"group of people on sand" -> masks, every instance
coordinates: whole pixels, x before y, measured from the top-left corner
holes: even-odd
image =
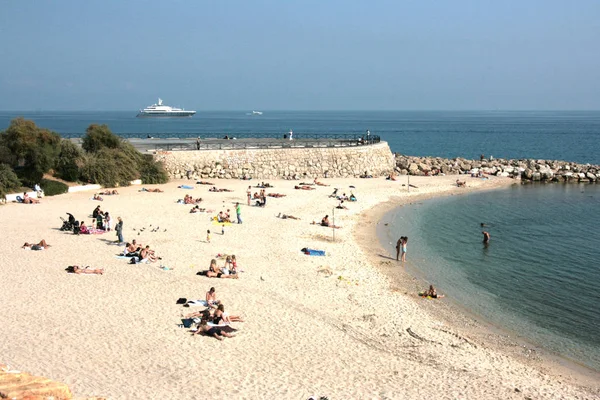
[[[262,183],[256,186],[258,188],[273,188],[273,186],[271,184],[263,182],[260,182]]]
[[[221,301],[216,298],[216,291],[213,286],[206,294],[206,309],[186,315],[185,318],[190,319],[197,323],[197,329],[193,331],[193,335],[206,335],[221,340],[234,337],[238,329],[231,327],[231,323],[236,322],[244,322],[243,317],[236,315],[231,315],[225,311],[225,306]]]
[[[107,190],[97,193],[100,195],[106,195],[104,196],[113,195],[117,195],[119,194],[117,190],[115,189],[111,190]]]
[[[212,259],[208,270],[202,271],[198,275],[204,275],[210,278],[222,278],[239,279],[237,261],[235,255],[230,255],[232,256],[227,256],[224,265],[218,268],[216,259]]]
[[[261,189],[259,193],[255,192],[253,196],[253,200],[257,200],[256,201],[255,205],[259,207],[265,207],[266,205],[266,194],[265,189]]]
[[[130,243],[126,243],[125,247],[123,251],[122,255],[127,257],[131,257],[134,263],[142,263],[155,262],[163,258],[157,256],[154,250],[150,249],[149,245],[144,246],[140,243],[138,243],[135,239]]]
[[[184,197],[183,202],[183,204],[196,204],[200,203],[203,199],[202,198],[198,198],[194,199],[191,195],[186,194]],[[182,200],[178,201],[179,202]]]
[[[107,232],[111,230],[111,225],[112,219],[108,211],[104,213],[101,209],[99,205],[92,211],[92,225],[95,224],[95,229],[107,231]],[[91,233],[87,227],[86,227],[84,222],[82,221],[80,228],[80,233],[87,234]]]

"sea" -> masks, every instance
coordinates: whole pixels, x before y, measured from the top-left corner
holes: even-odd
[[[506,189],[429,200],[418,204],[398,208],[389,215],[392,222],[382,239],[386,245],[405,235],[409,237],[406,269],[426,283],[430,283],[460,306],[523,339],[579,364],[600,372],[600,184],[532,184],[516,185]],[[222,137],[282,136],[292,129],[295,136],[322,134],[363,134],[368,130],[388,142],[392,151],[406,155],[477,159],[483,154],[487,157],[520,159],[561,160],[600,165],[600,111],[288,111],[264,111],[262,115],[253,115],[251,111],[207,111],[190,118],[135,118],[136,112],[0,112],[0,130],[5,129],[13,118],[21,116],[67,137],[81,137],[91,123],[107,124],[113,132],[127,138]],[[492,234],[488,246],[482,243],[482,229]]]

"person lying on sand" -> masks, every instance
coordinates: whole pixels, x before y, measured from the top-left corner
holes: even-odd
[[[310,183],[300,182],[299,185],[302,186],[313,186],[314,184],[315,183]]]
[[[324,186],[330,186],[330,185],[322,183],[323,182],[318,181],[318,179],[316,178],[314,179],[314,183],[315,185]]]
[[[301,190],[314,190],[316,189],[310,186],[304,185],[300,186],[296,185],[294,188],[294,189]]]
[[[206,210],[205,208],[201,208],[197,205],[193,207],[190,211],[190,213],[194,213],[205,212]]]
[[[211,192],[232,192],[234,191],[229,189],[223,188],[217,188],[214,186],[208,190]]]
[[[283,219],[289,219],[300,220],[300,218],[290,215],[283,214],[279,213],[277,217]]]
[[[97,194],[101,195],[117,195],[119,194],[117,190],[115,189],[111,190],[106,190]]]
[[[436,289],[432,286],[434,285],[430,285],[429,289],[423,292],[420,292],[419,295],[423,297],[440,298],[446,297],[443,295],[438,295]]]
[[[397,179],[397,177],[395,173],[393,172],[385,179],[387,180],[396,181]]]
[[[43,250],[51,246],[43,239],[38,243],[37,244],[33,243],[25,242],[22,248],[28,250]]]
[[[233,338],[235,335],[235,333],[230,333],[224,330],[222,327],[210,326],[207,325],[207,320],[202,319],[198,328],[194,335],[203,334],[207,336],[211,336],[219,340],[224,340],[224,338]],[[232,329],[234,328],[229,328]]]
[[[464,181],[462,182],[457,179],[456,182],[457,187],[466,187],[466,181]]]
[[[198,181],[195,183],[202,185],[213,185],[215,184],[207,181]]]
[[[103,201],[103,198],[98,195],[100,194],[95,193],[92,199],[92,200]]]
[[[262,184],[258,184],[257,183],[256,188],[272,188],[273,186],[268,183],[262,182],[260,183]]]
[[[285,197],[286,196],[285,194],[275,193],[271,193],[267,194],[267,196],[277,198]]]
[[[143,188],[138,191],[140,192],[150,192],[159,193],[163,193],[163,190],[162,190],[158,188],[151,189]]]
[[[191,195],[185,195],[184,198],[184,204],[196,204],[202,201],[202,198],[198,198],[194,199]]]
[[[37,204],[41,202],[37,199],[32,198],[26,193],[24,193],[22,203],[25,204]]]
[[[104,271],[104,269],[90,269],[89,266],[85,267],[74,266],[70,266],[66,269],[68,273],[83,274],[98,274],[102,275]]]
[[[343,209],[348,210],[348,208],[343,204],[344,202],[344,200],[341,200],[339,204],[337,204],[339,205],[335,207],[338,209]]]

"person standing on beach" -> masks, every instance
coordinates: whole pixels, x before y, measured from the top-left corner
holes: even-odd
[[[118,217],[118,222],[115,227],[119,243],[120,244],[124,243],[123,235],[122,234],[123,226],[123,222],[121,218],[122,217]]]
[[[249,207],[251,203],[251,196],[252,198],[251,190],[251,186],[248,186],[247,193],[247,202]]]
[[[396,246],[396,254],[397,252],[396,259],[398,261],[400,261],[400,257],[402,250],[404,242],[405,237],[403,236],[401,236],[398,240]]]
[[[210,230],[207,230],[207,243],[211,243],[210,242],[211,237]]]
[[[198,150],[200,150],[200,137],[197,137],[196,144],[197,151]]]
[[[487,244],[488,243],[489,243],[491,237],[489,233],[485,231],[482,231],[483,237],[483,243]]]
[[[241,214],[241,207],[238,201],[236,204],[236,209],[237,223],[240,224],[242,223]]]
[[[404,262],[406,261],[407,243],[408,238],[406,235],[403,239],[401,249],[401,261]]]

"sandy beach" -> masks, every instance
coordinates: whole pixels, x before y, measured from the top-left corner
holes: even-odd
[[[0,301],[3,307],[0,329],[0,363],[70,384],[75,396],[104,396],[111,399],[197,398],[234,399],[305,399],[312,395],[338,399],[592,399],[600,396],[597,373],[587,379],[542,357],[531,357],[520,347],[474,322],[473,318],[446,305],[446,299],[425,302],[414,293],[414,280],[378,241],[374,231],[387,210],[431,197],[500,188],[516,183],[509,178],[468,179],[466,188],[455,187],[456,176],[411,177],[409,182],[417,187],[406,191],[405,176],[394,182],[383,179],[322,179],[329,187],[315,186],[315,190],[294,190],[297,181],[272,180],[266,193],[283,193],[286,197],[268,198],[266,208],[246,205],[246,190],[249,184],[256,193],[259,181],[214,180],[215,186],[234,191],[213,193],[205,186],[178,180],[159,186],[165,193],[139,192],[140,187],[119,188],[120,195],[104,197],[102,203],[90,199],[94,193],[80,192],[42,199],[38,205],[8,204],[0,207],[0,219],[4,238],[0,243],[3,260],[0,270]],[[212,285],[229,313],[243,316],[247,322],[233,324],[240,334],[223,342],[207,336],[194,336],[180,325],[182,316],[197,310],[176,304],[177,298],[202,299]],[[150,245],[162,259],[157,263],[131,265],[115,256],[122,251],[113,231],[97,235],[75,235],[58,230],[68,211],[90,225],[92,211],[98,204],[113,217],[113,227],[119,215],[124,221],[124,238]],[[241,271],[239,279],[219,279],[196,275],[218,254],[235,254]],[[310,224],[331,213],[339,201],[329,197],[335,187],[339,194],[353,192],[359,201],[346,203],[348,210],[335,209],[335,242],[332,229]],[[209,218],[229,208],[235,219],[235,202],[241,202],[243,223],[226,226],[224,234]],[[175,203],[187,194],[204,199],[199,205],[215,212],[190,214],[192,206]],[[64,271],[69,264],[105,269],[104,275],[74,275]],[[52,247],[42,251],[25,251],[21,245],[45,239]],[[326,251],[326,257],[309,257],[300,251],[304,247]],[[277,218],[279,213],[297,216],[300,220]],[[193,184],[193,190],[178,189],[181,184]],[[212,232],[210,244],[205,241],[208,228]],[[162,264],[172,269],[167,271],[158,268]]]

